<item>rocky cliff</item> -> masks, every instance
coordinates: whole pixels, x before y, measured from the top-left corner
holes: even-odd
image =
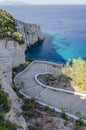
[[[5,73],[4,74],[8,75],[7,78],[8,76],[10,82],[12,75],[13,74],[9,74],[10,70],[12,71],[12,68],[20,65],[21,64],[25,63],[25,51],[27,46],[29,46],[29,47],[34,44],[38,41],[43,40],[44,38],[43,33],[41,31],[40,26],[36,24],[26,23],[16,20],[16,23],[18,31],[22,34],[24,39],[24,43],[22,44],[20,44],[14,40],[7,38],[6,38],[2,40],[0,40],[0,69],[3,69],[1,70]]]
[[[20,32],[23,36],[25,42],[28,47],[29,47],[38,41],[45,39],[44,38],[43,33],[42,33],[39,25],[34,23],[25,23],[21,21],[17,20],[16,19],[16,23],[18,32]]]
[[[12,68],[16,66],[20,66],[18,65],[25,63],[25,51],[27,46],[31,46],[32,45],[36,43],[34,42],[36,42],[43,39],[43,35],[40,29],[40,27],[39,25],[31,24],[27,24],[23,22],[16,20],[17,28],[19,32],[23,34],[23,37],[25,42],[24,44],[20,44],[14,40],[7,38],[6,38],[2,40],[0,40],[0,84],[2,85],[1,89],[9,95],[9,98],[11,102],[12,106],[12,108],[10,112],[5,115],[6,118],[15,123],[16,123],[19,128],[18,130],[27,130],[27,126],[25,121],[21,114],[20,115],[21,111],[21,107],[20,109],[21,104],[21,100],[18,98],[16,94],[13,90],[11,85],[12,83]]]
[[[27,127],[26,123],[24,119],[21,115],[21,114],[18,117],[18,113],[21,113],[21,109],[20,110],[21,102],[14,91],[13,90],[11,86],[12,84],[12,68],[19,65],[23,63],[25,63],[25,57],[24,52],[26,47],[25,44],[19,45],[19,43],[14,41],[15,40],[11,40],[3,39],[5,40],[0,40],[0,79],[1,89],[10,96],[9,97],[9,98],[12,105],[12,108],[10,112],[5,115],[6,119],[8,119],[14,123],[16,123],[18,127],[22,127],[22,129],[20,130],[24,130],[28,129],[25,127]]]
[[[17,42],[13,40],[9,40],[5,39],[4,40],[0,40],[0,70],[1,68],[5,76],[6,74],[7,76],[8,77],[10,82],[11,82],[12,78],[12,69],[13,67],[18,66],[21,64],[25,63],[25,54],[24,54],[26,49],[26,45],[25,44],[21,44],[21,45]]]

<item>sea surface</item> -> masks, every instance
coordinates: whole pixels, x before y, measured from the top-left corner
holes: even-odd
[[[0,8],[4,9],[10,12],[16,18],[23,21],[28,22],[36,22],[40,24],[41,28],[45,35],[45,40],[44,42],[40,42],[36,44],[28,50],[26,52],[26,56],[30,58],[42,60],[47,60],[55,62],[64,62],[71,58],[71,61],[74,57],[76,59],[80,57],[85,60],[86,60],[86,5],[2,5],[4,6],[0,6]]]

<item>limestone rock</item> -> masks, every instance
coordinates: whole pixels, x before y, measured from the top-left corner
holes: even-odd
[[[0,50],[5,49],[3,52],[3,53],[7,53],[7,50],[10,54],[10,56],[8,56],[12,59],[11,63],[12,61],[12,67],[19,66],[21,64],[25,63],[25,54],[24,54],[26,49],[26,45],[24,44],[21,45],[17,42],[13,40],[0,40]],[[9,62],[10,62],[10,59],[6,60]]]
[[[0,88],[2,84],[2,70],[0,68]]]
[[[21,45],[18,45],[20,44],[12,40],[8,40],[4,39],[6,40],[0,40],[0,80],[1,88],[4,92],[8,94],[9,96],[10,102],[11,100],[12,107],[11,111],[5,115],[5,118],[8,119],[14,123],[17,124],[18,127],[21,127],[21,130],[27,130],[27,125],[24,119],[21,115],[21,107],[22,101],[18,98],[16,94],[13,90],[11,86],[12,82],[12,68],[21,64],[25,63],[25,55],[24,53],[26,48],[25,44]],[[20,130],[20,128],[18,129]]]
[[[7,81],[11,83],[12,82],[12,58],[10,52],[6,49],[5,48],[1,48],[1,46],[0,46],[0,69],[2,71],[2,78],[3,78],[3,76],[7,79]],[[1,44],[0,44],[1,45]]]
[[[35,43],[39,41],[44,39],[43,33],[42,33],[39,25],[34,23],[25,23],[21,21],[17,20],[15,20],[16,22],[18,32],[20,32],[23,36],[25,42],[28,47],[29,47]]]

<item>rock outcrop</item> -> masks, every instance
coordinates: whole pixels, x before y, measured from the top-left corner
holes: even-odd
[[[15,20],[16,22],[18,32],[20,32],[23,36],[25,42],[28,47],[29,47],[35,43],[39,41],[44,39],[43,33],[42,33],[39,25],[34,23],[25,23],[21,21],[17,20]]]

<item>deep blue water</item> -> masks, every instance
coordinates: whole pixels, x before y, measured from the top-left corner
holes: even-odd
[[[67,5],[60,5],[56,6],[56,5],[51,6],[47,5],[48,6],[40,5],[41,6],[35,5],[37,6],[29,5],[30,6],[26,5],[21,6],[17,5],[19,6],[0,6],[2,8],[3,8],[12,13],[15,18],[28,22],[36,22],[40,24],[43,32],[46,33],[45,36],[46,37],[45,41],[37,44],[32,47],[26,52],[26,56],[35,59],[48,60],[56,62],[65,62],[66,60],[76,58],[76,59],[80,57],[86,60],[86,5],[73,5],[75,6]]]

